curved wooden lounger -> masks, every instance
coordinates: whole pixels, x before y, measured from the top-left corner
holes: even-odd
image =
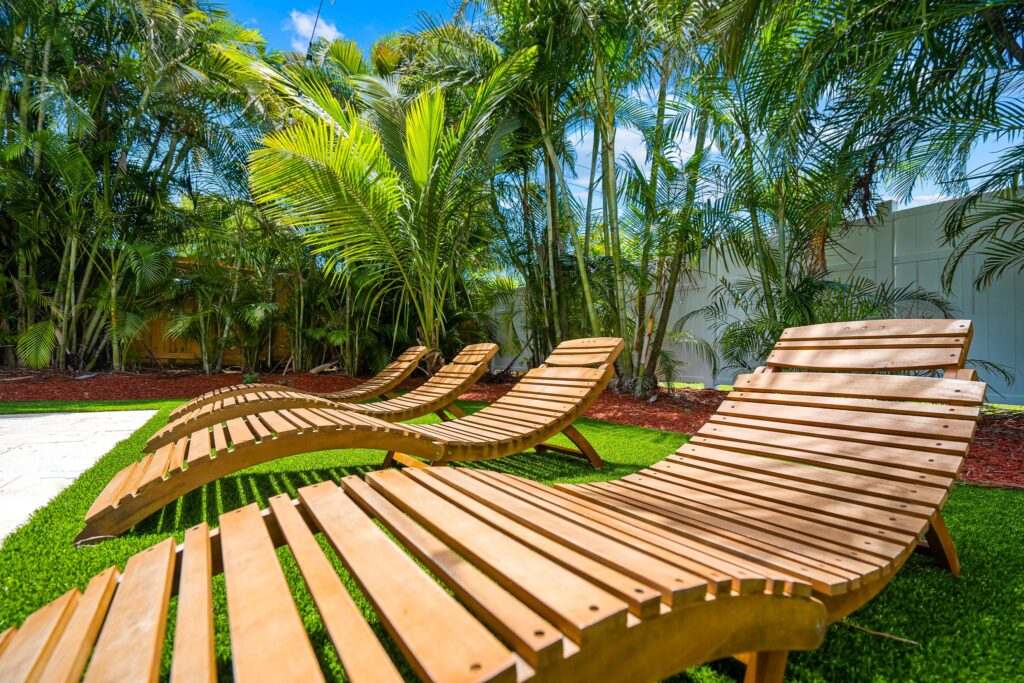
[[[764,370],[739,377],[734,390],[706,426],[672,457],[615,482],[548,487],[519,477],[467,467],[387,470],[301,488],[295,501],[278,495],[262,513],[253,505],[224,514],[213,532],[204,523],[187,531],[181,546],[168,539],[130,558],[122,574],[112,568],[32,614],[19,629],[0,634],[0,679],[17,681],[41,674],[91,680],[152,680],[159,672],[171,596],[178,595],[170,671],[172,681],[213,680],[215,669],[211,575],[223,573],[227,597],[226,617],[235,678],[279,681],[324,679],[274,548],[287,544],[346,674],[351,680],[399,680],[399,673],[331,564],[343,564],[419,678],[440,681],[496,680],[607,681],[656,680],[697,663],[732,655],[747,663],[746,681],[781,681],[788,651],[818,647],[826,625],[859,608],[885,587],[925,534],[938,558],[955,558],[940,512],[970,442],[985,386],[961,368],[970,327],[961,346],[935,346],[920,332],[964,321],[898,322],[899,338],[875,336],[884,320],[838,339],[827,326],[798,330],[804,352],[771,359]],[[895,370],[917,364],[925,353],[933,359],[960,358],[942,378],[776,371],[783,367]],[[326,551],[314,534],[322,534],[332,548]],[[874,349],[890,349],[882,363]]]
[[[542,367],[529,371],[516,387],[493,404],[471,415],[437,425],[397,425],[349,409],[310,407],[269,410],[225,419],[164,445],[117,473],[89,509],[77,543],[92,543],[122,533],[136,523],[190,491],[229,474],[269,460],[307,452],[348,448],[378,448],[387,452],[384,463],[389,466],[395,458],[407,463],[419,463],[408,456],[434,462],[480,460],[507,456],[536,446],[587,458],[597,468],[603,464],[593,448],[572,424],[597,398],[614,375],[614,362],[624,345],[620,338],[596,338],[564,342],[553,352]],[[544,442],[562,432],[577,446],[579,450]]]
[[[391,392],[414,372],[419,362],[429,349],[423,346],[415,346],[409,348],[374,376],[354,387],[343,391],[321,393],[305,392],[337,402],[351,402],[366,401]],[[169,421],[173,421],[208,404],[235,396],[263,391],[290,391],[286,386],[264,383],[234,385],[209,391],[174,409],[169,415]]]
[[[343,402],[329,398],[330,394],[321,394],[284,389],[276,390],[261,390],[237,394],[210,402],[178,417],[156,432],[147,443],[147,450],[152,451],[185,437],[197,430],[237,417],[272,410],[304,408],[340,408],[379,418],[389,422],[400,422],[436,412],[444,419],[448,419],[445,409],[458,416],[461,412],[453,402],[473,386],[487,370],[489,360],[498,352],[497,344],[485,343],[466,346],[452,361],[419,387],[401,396],[386,400],[362,404]]]

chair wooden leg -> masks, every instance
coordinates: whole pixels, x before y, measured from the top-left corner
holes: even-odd
[[[602,468],[604,464],[594,448],[586,438],[573,426],[569,425],[562,432],[571,442],[579,448],[581,453],[588,459],[592,466],[596,469]]]
[[[591,464],[596,469],[603,467],[603,462],[597,454],[596,451],[586,438],[573,427],[571,425],[561,432],[578,448],[573,448],[550,443],[542,443],[533,447],[538,454],[542,454],[546,451],[551,451],[586,458]]]
[[[743,683],[782,683],[784,676],[789,651],[771,651],[751,653],[747,659],[747,667]]]
[[[382,468],[392,467],[394,464],[395,455],[395,451],[387,451],[386,455],[382,463]]]
[[[934,558],[937,564],[941,567],[948,570],[955,575],[960,575],[961,571],[958,556],[952,539],[941,513],[937,511],[932,517],[925,535],[928,545],[929,552]]]
[[[394,456],[394,461],[408,468],[425,469],[435,465],[438,463],[432,462],[426,463],[416,458],[403,453],[396,453]]]
[[[435,411],[435,413],[441,420],[446,422],[456,418],[465,417],[465,412],[461,410],[458,406],[453,403],[445,408]],[[448,416],[450,412],[454,417]]]

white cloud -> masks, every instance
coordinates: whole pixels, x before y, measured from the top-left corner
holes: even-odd
[[[324,38],[331,41],[344,37],[342,33],[337,29],[335,24],[328,21],[321,15],[317,22],[315,12],[302,12],[292,8],[288,19],[283,23],[283,29],[292,32],[291,45],[292,50],[301,53],[305,53],[308,47],[314,32],[314,22],[316,25],[315,38]]]

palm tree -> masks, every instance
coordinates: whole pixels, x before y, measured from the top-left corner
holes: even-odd
[[[363,270],[362,284],[377,302],[393,297],[399,316],[410,315],[425,345],[439,350],[445,329],[445,307],[452,300],[473,248],[481,242],[489,201],[486,181],[502,149],[501,142],[510,128],[501,111],[503,100],[529,76],[534,57],[529,49],[506,57],[467,94],[439,86],[405,99],[387,79],[365,73],[347,73],[359,108],[336,98],[325,79],[309,77],[299,82],[288,81],[289,73],[274,72],[270,77],[280,92],[293,92],[295,124],[267,134],[250,161],[250,181],[254,195],[269,216],[300,231],[317,252],[328,254],[327,267],[339,264]],[[253,73],[267,73],[266,63],[233,55]],[[458,115],[448,114],[461,97],[465,100]]]
[[[719,37],[727,63],[737,64],[754,43],[772,57],[761,65],[756,94],[764,109],[781,104],[771,94],[785,91],[794,95],[779,108],[780,120],[804,123],[816,117],[855,172],[860,201],[869,202],[879,180],[898,196],[909,197],[922,180],[935,180],[948,194],[966,194],[947,216],[944,239],[955,247],[942,277],[947,288],[967,253],[980,247],[985,260],[974,285],[984,287],[1004,272],[1024,267],[1024,219],[1018,185],[1024,169],[1024,125],[1019,96],[1024,70],[1024,48],[1020,43],[1024,22],[1020,3],[1005,0],[977,3],[860,0],[853,2],[756,3],[749,0],[731,0],[720,11]],[[1006,145],[998,160],[982,168],[971,168],[972,153],[985,138]]]

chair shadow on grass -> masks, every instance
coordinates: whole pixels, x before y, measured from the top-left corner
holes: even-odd
[[[295,498],[299,488],[326,481],[340,482],[342,478],[354,475],[362,477],[371,472],[378,470],[378,466],[367,464],[349,465],[337,464],[329,466],[298,468],[292,471],[258,472],[244,471],[227,476],[192,491],[135,525],[127,534],[170,534],[182,531],[203,522],[217,527],[220,514],[255,503],[261,508],[268,507],[270,497],[282,494]],[[532,449],[496,460],[461,463],[455,465],[495,471],[518,476],[548,484],[586,478],[614,479],[636,471],[641,467],[632,464],[606,463],[602,469],[595,471],[583,458],[547,451],[539,454]],[[324,460],[344,460],[344,451],[337,451],[338,458],[329,457]]]

